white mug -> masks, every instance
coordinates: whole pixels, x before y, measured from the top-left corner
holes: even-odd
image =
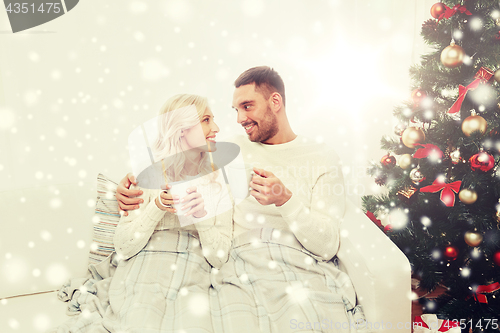
[[[171,187],[168,191],[168,194],[169,193],[173,196],[177,195],[179,198],[179,200],[183,198],[188,195],[187,190],[190,187],[194,186],[191,182],[187,181],[183,182],[177,183],[170,183]],[[180,202],[176,204],[173,204],[173,206],[176,210],[176,215],[181,216],[188,212],[188,209],[182,210],[180,209],[187,203],[185,202]]]
[[[253,165],[245,163],[235,163],[227,165],[225,169],[231,191],[234,197],[238,199],[244,199],[250,194],[249,185],[253,175]]]

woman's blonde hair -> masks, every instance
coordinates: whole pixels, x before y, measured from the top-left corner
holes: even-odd
[[[183,166],[187,159],[181,146],[182,132],[199,124],[208,106],[207,98],[196,95],[188,94],[180,94],[169,98],[161,108],[159,112],[158,121],[158,136],[151,146],[155,162],[157,162],[164,159],[164,163],[168,182],[173,182],[183,180],[187,175]],[[197,173],[209,174],[213,171],[211,165],[209,155],[201,151],[202,158],[198,167]],[[189,107],[193,105],[196,109],[195,113],[193,109]]]

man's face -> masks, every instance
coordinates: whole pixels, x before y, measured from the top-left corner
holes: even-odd
[[[255,90],[255,84],[254,83],[242,86],[235,89],[233,96],[233,107],[237,112],[237,122],[243,126],[251,142],[258,142],[265,143],[277,134],[279,129],[277,118],[270,108],[270,102],[265,99],[263,95]]]

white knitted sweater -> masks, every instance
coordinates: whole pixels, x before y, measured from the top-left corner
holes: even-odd
[[[178,216],[159,209],[154,201],[159,193],[160,189],[148,189],[133,185],[130,189],[141,189],[144,193],[139,197],[144,200],[137,210],[129,211],[129,215],[121,217],[116,229],[114,239],[115,250],[122,258],[127,259],[135,255],[145,247],[155,230],[170,230],[174,232],[179,230],[190,231],[194,236],[198,237],[206,260],[214,267],[218,268],[227,261],[232,237],[232,215],[233,211],[227,188],[219,188],[214,195],[204,196],[205,207],[212,217],[181,228]],[[199,186],[203,186],[200,182]]]
[[[234,217],[234,238],[248,230],[265,227],[292,231],[304,248],[326,260],[330,259],[337,253],[339,245],[339,226],[345,210],[345,195],[343,177],[339,158],[333,149],[324,144],[318,144],[313,140],[300,136],[292,141],[283,144],[271,145],[251,142],[245,136],[238,136],[231,140],[240,146],[242,156],[245,162],[272,172],[292,192],[292,196],[286,203],[279,207],[272,205],[263,206],[251,195],[235,206]]]

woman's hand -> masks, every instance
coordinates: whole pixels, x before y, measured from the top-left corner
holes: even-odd
[[[183,215],[187,216],[191,215],[196,218],[204,217],[207,213],[204,206],[204,200],[201,194],[197,192],[197,188],[194,186],[189,188],[185,191],[189,194],[180,200],[180,204],[185,204],[179,209],[184,210],[189,209],[189,211]]]
[[[174,213],[178,211],[173,207],[174,204],[178,204],[180,201],[178,196],[177,195],[173,195],[167,192],[166,194],[165,190],[162,190],[159,195],[160,196],[156,197],[155,202],[158,208],[164,211],[166,211],[170,213]],[[171,189],[171,186],[167,184],[167,189]],[[164,207],[167,206],[169,207]]]

